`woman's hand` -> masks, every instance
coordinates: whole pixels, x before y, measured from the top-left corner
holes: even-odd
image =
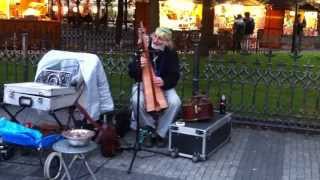
[[[153,78],[153,84],[159,87],[162,87],[164,84],[164,82],[161,77],[155,76]]]

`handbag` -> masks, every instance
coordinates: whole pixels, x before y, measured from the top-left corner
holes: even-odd
[[[191,99],[182,105],[182,117],[184,121],[199,121],[212,119],[214,116],[213,109],[213,105],[207,96],[203,95],[197,95],[192,97],[191,98]]]

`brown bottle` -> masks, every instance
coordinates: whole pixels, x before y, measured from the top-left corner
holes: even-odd
[[[107,123],[107,121],[104,117],[104,121],[103,124],[101,128],[101,137],[100,141],[101,147],[101,152],[104,157],[110,157],[115,156],[119,149],[120,148],[119,137],[117,133],[115,128],[112,125],[112,123]]]

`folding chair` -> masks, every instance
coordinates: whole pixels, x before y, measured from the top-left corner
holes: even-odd
[[[5,87],[4,99],[4,103],[19,106],[22,108],[14,114],[5,106],[3,107],[14,121],[19,122],[15,117],[26,108],[32,108],[42,110],[49,110],[49,114],[56,120],[58,124],[62,127],[62,123],[57,117],[55,112],[62,109],[69,109],[67,127],[69,127],[72,119],[75,126],[75,120],[74,113],[80,103],[81,107],[83,107],[80,112],[84,118],[80,120],[91,118],[89,119],[98,120],[101,114],[112,112],[114,108],[114,106],[106,75],[101,62],[97,55],[86,53],[82,53],[52,50],[45,54],[38,64],[35,78],[35,82],[39,83],[43,83],[56,86],[65,87],[71,87],[75,89],[75,92],[70,94],[66,102],[66,96],[59,94],[63,103],[55,102],[60,106],[49,106],[48,108],[44,108],[34,96],[29,94],[23,94],[22,91],[16,99],[12,99],[12,92],[7,91]],[[62,138],[60,135],[50,136],[45,137],[38,131],[25,127],[20,124],[13,122],[3,117],[0,121],[4,127],[0,129],[0,136],[2,136],[5,142],[14,144],[39,150],[45,147],[50,148],[54,143]],[[55,98],[58,96],[53,96],[51,98]],[[47,98],[42,96],[39,98]],[[24,98],[20,98],[22,95]],[[49,101],[51,97],[48,97]]]

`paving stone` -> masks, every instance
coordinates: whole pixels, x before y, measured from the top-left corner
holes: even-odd
[[[194,163],[189,159],[179,157],[175,159],[170,157],[159,155],[153,155],[143,152],[139,152],[133,165],[131,174],[126,174],[133,154],[133,151],[124,151],[116,156],[111,158],[102,157],[98,149],[89,156],[90,164],[94,170],[99,170],[96,174],[99,180],[107,179],[110,180],[131,180],[129,179],[150,180],[181,180],[185,179],[196,180],[278,180],[316,180],[320,179],[320,135],[314,135],[310,136],[301,134],[289,133],[283,133],[265,130],[256,130],[244,128],[233,128],[231,141],[209,157],[206,161]],[[0,160],[0,179],[11,180],[34,180],[43,179],[42,170],[40,166],[32,166],[13,164]],[[17,161],[37,164],[39,160],[36,152],[26,156],[22,156],[18,153],[11,161]],[[130,133],[128,139],[128,143],[133,143],[134,133]],[[88,175],[79,179],[88,179]],[[28,116],[32,119],[35,114]],[[166,149],[159,149],[165,152]],[[46,117],[41,115],[44,120]],[[80,173],[86,173],[84,170]]]
[[[9,163],[1,163],[0,161],[0,175],[5,174],[10,174],[20,176],[26,176],[35,171],[38,167],[26,165],[17,164]]]
[[[43,179],[45,178],[41,177],[27,176],[25,177],[24,177],[20,180],[45,180]]]
[[[13,174],[9,174],[2,172],[0,172],[0,180],[20,180],[24,178],[24,176],[20,175]]]
[[[174,178],[170,178],[161,176],[157,176],[148,174],[143,174],[137,173],[127,174],[126,172],[113,169],[106,169],[106,168],[102,170],[104,171],[99,171],[99,173],[97,175],[97,179],[101,179],[116,180],[175,180]]]
[[[289,133],[286,137],[287,142],[286,147],[284,158],[285,162],[284,165],[285,167],[283,172],[285,177],[289,177],[290,180],[295,179],[308,179],[312,180],[319,179],[319,155],[318,157],[319,151],[319,136],[310,136],[300,135],[292,133]]]
[[[186,158],[180,158],[182,159],[181,163],[184,164],[184,168],[180,174],[179,177],[181,179],[186,179],[189,175],[191,171],[192,173],[193,167],[192,161],[191,163],[190,160]]]
[[[274,180],[281,179],[282,175],[282,169],[284,149],[284,144],[282,138],[278,138],[281,136],[279,133],[271,132],[265,133],[262,131],[256,131],[255,133],[251,133],[248,140],[245,151],[240,162],[240,164],[235,176],[236,179],[243,179],[248,180],[253,179],[251,180],[260,179],[264,173],[264,177],[268,177],[268,180]],[[262,162],[268,164],[267,168],[260,167]]]

